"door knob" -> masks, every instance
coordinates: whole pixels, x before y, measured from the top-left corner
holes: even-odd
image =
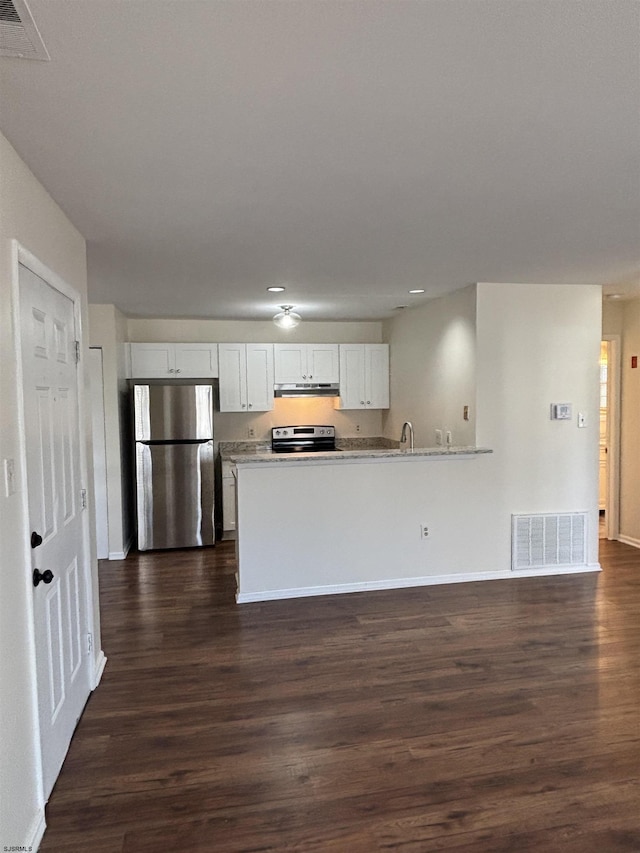
[[[34,549],[42,544],[43,540],[41,536],[34,530],[31,534],[30,544],[32,549]]]
[[[37,587],[41,581],[48,585],[53,580],[54,576],[51,570],[46,570],[41,573],[36,567],[33,571],[33,583],[34,587]]]

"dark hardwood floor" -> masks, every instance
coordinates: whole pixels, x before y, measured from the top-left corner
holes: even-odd
[[[601,543],[602,574],[486,582],[235,606],[233,544],[225,543],[215,549],[135,555],[126,561],[100,564],[103,646],[109,660],[100,686],[89,701],[47,809],[48,827],[41,851],[94,853],[180,851],[326,851],[365,853],[382,850],[571,853],[640,851],[640,550],[607,541]]]

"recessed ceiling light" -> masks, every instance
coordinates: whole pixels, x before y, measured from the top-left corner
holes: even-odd
[[[286,288],[283,286],[271,286],[267,288],[268,293],[269,292],[277,293],[280,292],[284,292]]]
[[[420,294],[425,292],[425,290],[423,289],[412,289],[408,291],[411,294]]]

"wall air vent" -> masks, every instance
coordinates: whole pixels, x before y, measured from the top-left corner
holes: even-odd
[[[0,0],[0,57],[8,57],[48,61],[50,58],[37,28],[25,1],[26,0]]]
[[[568,568],[586,565],[587,513],[563,513],[557,514],[512,515],[512,571],[541,568],[560,567]]]

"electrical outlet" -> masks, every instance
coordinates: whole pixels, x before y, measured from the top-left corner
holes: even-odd
[[[451,446],[452,442],[452,435],[451,431],[446,431],[446,444],[447,446]]]
[[[420,524],[420,538],[423,539],[427,539],[429,536],[429,529],[428,525],[424,524]]]
[[[464,404],[463,409],[463,418],[465,421],[469,421],[469,406]]]
[[[435,436],[436,446],[442,446],[443,442],[443,433],[441,429],[436,429],[435,432]]]
[[[249,427],[248,430],[248,438],[251,438],[249,439],[255,438],[255,430],[253,427]]]
[[[357,434],[358,432],[359,434],[361,427],[360,429],[360,424],[356,424],[355,430]]]

